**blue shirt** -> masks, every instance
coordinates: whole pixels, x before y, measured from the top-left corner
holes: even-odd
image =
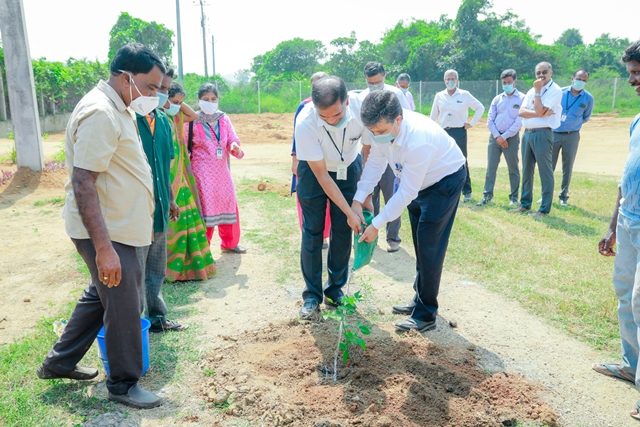
[[[629,153],[624,168],[620,186],[622,198],[620,204],[620,208],[619,212],[629,219],[636,221],[640,221],[640,113],[634,119],[630,128],[630,138]]]
[[[554,129],[555,132],[562,132],[579,131],[584,123],[588,121],[591,116],[594,102],[593,97],[588,91],[583,90],[576,96],[573,95],[571,91],[571,86],[562,88],[562,117],[564,118],[558,128]]]
[[[523,101],[525,95],[516,89],[514,94],[508,95],[504,92],[494,97],[490,106],[487,123],[491,133],[494,138],[501,136],[506,139],[518,134],[522,124],[518,113]]]

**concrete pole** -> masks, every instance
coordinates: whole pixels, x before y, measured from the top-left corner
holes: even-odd
[[[205,78],[208,78],[208,72],[207,55],[206,36],[205,19],[204,8],[204,4],[203,0],[200,0],[201,18],[203,48],[204,64]]]
[[[181,84],[184,80],[183,68],[182,47],[181,26],[180,9],[180,0],[176,0],[176,11],[177,33],[177,38],[178,60],[178,77]]]
[[[22,0],[1,0],[0,5],[0,30],[4,49],[8,91],[10,107],[15,138],[18,167],[27,167],[35,171],[42,171],[44,164],[43,150],[41,138],[40,125],[36,104],[36,100],[32,66]]]
[[[3,72],[2,71],[2,66],[0,66],[0,121],[7,121],[6,101],[4,85],[4,82],[2,76]]]

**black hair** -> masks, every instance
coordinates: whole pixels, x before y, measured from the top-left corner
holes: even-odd
[[[347,98],[347,91],[346,86],[343,80],[336,76],[325,76],[315,81],[312,85],[312,100],[315,107],[322,109],[329,107],[336,103],[337,101],[344,102]]]
[[[172,83],[168,91],[168,97],[171,98],[179,94],[186,96],[186,94],[184,90],[180,84],[176,83]]]
[[[116,53],[110,65],[110,71],[112,75],[118,75],[123,71],[127,71],[133,74],[143,73],[144,74],[149,73],[156,65],[164,75],[166,72],[166,68],[164,64],[156,54],[140,43],[129,43],[120,48]]]
[[[361,120],[366,127],[377,125],[382,119],[389,123],[393,122],[397,117],[403,114],[401,105],[395,93],[388,90],[383,90],[379,91],[374,91],[369,93],[364,100],[361,109]]]
[[[409,74],[405,73],[400,73],[402,74],[399,74],[396,80],[399,81],[403,81],[410,82],[411,80]]]
[[[175,79],[176,76],[174,68],[170,67],[167,67],[166,72],[165,71],[164,75],[172,79]]]
[[[383,65],[379,62],[373,62],[373,61],[367,63],[364,68],[364,73],[366,77],[371,77],[380,74],[385,74],[385,70]]]
[[[632,61],[640,62],[640,39],[631,44],[624,52],[621,60],[625,63]]]
[[[517,74],[515,70],[513,69],[506,69],[501,73],[500,78],[501,79],[505,79],[503,78],[512,77],[515,81],[517,78]]]
[[[200,99],[205,94],[210,92],[214,94],[215,94],[216,97],[219,97],[217,86],[213,83],[208,82],[201,85],[198,91],[198,98]]]

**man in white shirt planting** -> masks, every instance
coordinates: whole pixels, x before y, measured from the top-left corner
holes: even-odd
[[[360,240],[370,242],[374,240],[380,228],[401,215],[404,208],[408,209],[416,258],[415,297],[409,305],[394,307],[394,313],[410,314],[409,318],[395,324],[399,331],[417,330],[423,332],[435,328],[438,305],[437,298],[444,259],[459,200],[459,196],[467,175],[464,156],[454,140],[433,121],[421,114],[402,109],[397,98],[391,91],[371,92],[364,101],[361,110],[361,121],[372,132],[374,141],[355,194],[351,208],[363,221],[362,206],[389,164],[399,180],[398,189],[380,212],[362,234]]]

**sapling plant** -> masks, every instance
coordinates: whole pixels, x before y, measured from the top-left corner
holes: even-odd
[[[357,346],[366,351],[366,342],[363,337],[370,334],[370,328],[366,323],[356,320],[354,316],[357,310],[357,303],[361,301],[363,297],[359,290],[352,295],[344,295],[339,306],[334,310],[323,311],[323,317],[326,319],[332,319],[338,322],[338,341],[334,357],[333,377],[333,381],[337,382],[337,365],[338,355],[341,354],[342,362],[346,365],[350,358],[352,348]]]

